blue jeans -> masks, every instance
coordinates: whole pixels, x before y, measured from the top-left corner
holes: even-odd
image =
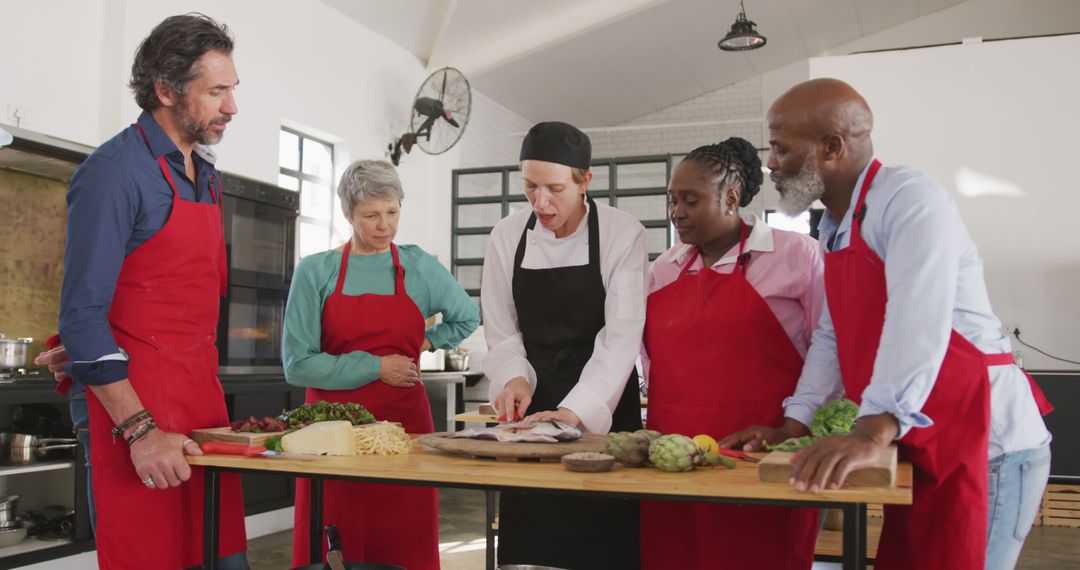
[[[86,486],[90,524],[92,532],[96,524],[96,515],[94,504],[91,470],[89,421],[88,405],[85,392],[80,392],[69,397],[69,410],[76,435],[84,451],[84,459],[87,479]]]
[[[1049,477],[1051,456],[1049,446],[1002,454],[989,461],[989,516],[986,570],[1012,570],[1015,566],[1027,535],[1035,519]]]
[[[69,409],[74,427],[85,452],[85,461],[87,476],[87,493],[90,523],[93,530],[96,523],[91,472],[91,465],[88,405],[85,392],[71,395],[69,402]],[[245,552],[240,552],[220,559],[219,569],[224,570],[250,570]]]

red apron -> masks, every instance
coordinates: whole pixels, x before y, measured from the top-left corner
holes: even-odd
[[[982,570],[984,564],[987,530],[988,441],[990,418],[990,393],[987,356],[954,330],[933,388],[921,411],[935,422],[929,427],[911,429],[899,442],[901,457],[914,463],[914,503],[910,506],[886,506],[884,525],[875,565],[881,570],[898,569]],[[876,159],[868,170],[855,208],[849,247],[825,255],[826,295],[836,334],[839,363],[847,396],[859,404],[864,389],[869,385],[886,313],[887,290],[884,264],[861,237],[861,222],[865,215],[864,201],[880,165]]]
[[[411,570],[439,569],[438,532],[438,498],[436,489],[394,485],[324,481],[323,524],[335,523],[341,533],[344,560],[397,564]],[[353,296],[343,294],[351,246],[350,242],[345,245],[335,291],[325,301],[322,313],[322,351],[335,356],[358,350],[380,356],[399,354],[418,361],[425,330],[424,316],[405,291],[404,271],[399,262],[396,246],[391,245],[395,283],[394,295],[365,294]],[[306,401],[355,402],[362,404],[379,420],[400,422],[410,434],[433,433],[433,422],[425,387],[420,383],[409,389],[394,387],[377,380],[356,390],[336,390],[307,389]],[[293,537],[293,567],[309,564],[309,481],[297,479],[295,521]]]
[[[211,182],[214,205],[181,200],[165,157],[156,159],[173,193],[172,213],[163,228],[129,254],[123,262],[108,317],[115,340],[129,355],[129,381],[146,409],[151,412],[160,430],[187,435],[192,429],[227,426],[229,420],[217,371],[218,354],[215,345],[219,311],[219,295],[225,282],[224,237],[220,207]],[[93,491],[97,501],[96,539],[99,564],[102,569],[191,568],[202,564],[203,468],[192,467],[192,476],[184,485],[164,490],[146,488],[132,466],[129,448],[122,439],[114,439],[110,432],[115,424],[91,389],[87,390],[90,424]],[[222,557],[246,550],[244,519],[239,475],[222,475],[220,549]]]
[[[742,255],[747,228],[743,225],[737,267],[728,275],[704,267],[695,274],[687,272],[698,256],[695,252],[677,280],[648,296],[644,342],[651,361],[647,425],[651,429],[690,436],[703,433],[718,439],[751,425],[779,425],[783,420],[782,400],[793,393],[804,362],[775,315],[745,277],[747,256]],[[643,569],[694,568],[811,568],[818,526],[817,509],[656,501],[641,501],[641,548]]]

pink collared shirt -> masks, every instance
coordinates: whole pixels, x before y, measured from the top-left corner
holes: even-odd
[[[752,255],[746,270],[747,280],[763,298],[778,320],[801,356],[805,357],[813,331],[821,314],[824,297],[823,260],[818,242],[806,235],[772,228],[763,222],[750,216],[743,216],[744,222],[753,226],[747,238],[746,249]],[[649,294],[669,285],[679,277],[683,267],[694,253],[694,245],[676,244],[654,261],[649,270]],[[735,267],[737,245],[710,268],[720,273],[730,273]],[[699,254],[688,271],[700,271],[704,265]],[[647,380],[648,373],[648,356],[643,347],[641,354]]]

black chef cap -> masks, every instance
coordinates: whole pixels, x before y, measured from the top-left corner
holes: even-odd
[[[523,140],[519,160],[538,160],[562,164],[574,168],[589,169],[591,165],[591,143],[589,138],[584,132],[569,124],[561,122],[541,122],[531,128]]]

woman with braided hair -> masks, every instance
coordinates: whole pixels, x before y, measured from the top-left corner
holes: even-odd
[[[793,394],[823,301],[823,265],[817,242],[801,234],[773,229],[761,221],[739,213],[757,194],[764,176],[756,148],[743,138],[730,138],[723,142],[694,149],[676,168],[668,189],[669,215],[681,241],[660,256],[651,266],[642,356],[649,388],[648,427],[664,433],[707,434],[718,440],[747,425],[775,425],[783,420],[782,400]],[[641,568],[811,568],[817,529],[817,510],[766,506],[744,506],[643,500],[641,510]],[[774,540],[783,536],[782,548]]]

